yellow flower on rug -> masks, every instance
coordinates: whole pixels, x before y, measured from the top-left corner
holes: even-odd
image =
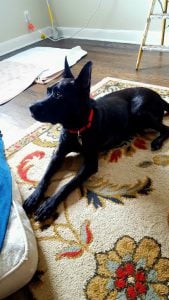
[[[104,253],[99,253],[95,255],[96,263],[97,267],[95,275],[90,279],[86,287],[86,291],[87,299],[94,300],[98,300],[131,299],[129,300],[144,299],[149,300],[168,299],[169,293],[169,259],[167,258],[161,257],[161,247],[155,239],[146,236],[137,243],[134,239],[129,236],[124,236],[116,241],[113,249]]]

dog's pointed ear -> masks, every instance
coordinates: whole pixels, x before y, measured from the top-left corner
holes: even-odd
[[[64,67],[63,78],[74,78],[74,77],[70,69],[67,59],[67,57],[65,57],[65,63]]]
[[[80,73],[76,79],[76,82],[79,87],[84,91],[85,90],[86,92],[90,92],[91,79],[92,63],[91,61],[90,61],[86,63],[82,69]]]

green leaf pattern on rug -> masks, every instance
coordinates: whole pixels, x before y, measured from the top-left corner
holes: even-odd
[[[85,220],[82,224],[79,231],[75,227],[71,221],[70,218],[68,209],[66,205],[66,202],[64,202],[64,213],[66,221],[66,223],[57,223],[53,222],[50,227],[52,230],[52,234],[47,235],[43,234],[39,237],[36,238],[40,241],[47,241],[51,240],[55,242],[59,242],[63,244],[64,244],[68,245],[62,249],[63,250],[57,252],[56,256],[56,260],[59,260],[63,258],[72,258],[70,259],[76,258],[80,256],[85,252],[83,251],[91,252],[89,248],[89,247],[93,240],[93,236],[92,232],[90,228],[90,222],[89,220]],[[39,222],[35,222],[32,218],[32,226],[34,230],[38,232],[38,231],[42,232],[42,228],[43,228]],[[69,238],[64,237],[64,231],[68,231],[69,235]]]
[[[106,205],[106,201],[109,201],[115,204],[124,204],[124,199],[136,199],[138,195],[148,195],[152,190],[152,182],[150,178],[146,177],[145,179],[141,180],[136,180],[138,181],[134,184],[118,185],[114,185],[108,181],[104,180],[101,179],[103,178],[97,178],[97,182],[96,180],[88,180],[85,184],[85,193],[87,198],[88,204],[88,205],[92,204],[96,209],[100,207],[104,207]]]

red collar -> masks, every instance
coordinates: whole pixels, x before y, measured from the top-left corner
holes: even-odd
[[[87,129],[91,127],[92,122],[94,114],[94,110],[92,108],[91,110],[88,118],[88,122],[87,125],[84,126],[77,130],[71,129],[67,129],[69,133],[78,134],[78,135],[85,131]]]

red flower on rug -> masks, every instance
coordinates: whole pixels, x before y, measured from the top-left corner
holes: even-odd
[[[25,157],[22,160],[17,167],[18,174],[22,180],[31,184],[35,184],[37,183],[36,181],[29,178],[28,176],[28,172],[34,165],[34,160],[41,159],[45,156],[45,152],[41,151],[35,151],[29,154]]]
[[[115,150],[111,153],[111,155],[109,161],[112,162],[118,162],[118,159],[121,158],[122,154],[122,150],[121,149],[117,149]]]
[[[115,284],[115,288],[120,291],[121,290],[126,289],[126,295],[127,295],[129,299],[137,299],[137,297],[145,295],[147,291],[146,274],[144,270],[137,270],[135,265],[131,262],[127,262],[122,265],[119,266],[116,271],[116,275],[117,277],[114,283]]]
[[[133,144],[136,148],[146,150],[147,148],[147,146],[145,140],[142,138],[135,138]]]
[[[135,153],[137,149],[144,150],[148,149],[148,146],[146,140],[140,137],[135,137],[131,143],[130,145],[127,141],[127,145],[126,147],[126,143],[122,146],[121,147],[111,151],[110,152],[109,162],[113,162],[117,163],[122,156],[122,155],[127,156],[131,156]]]
[[[72,228],[72,224],[69,223],[69,228],[75,236],[75,237],[76,240],[69,241],[71,240],[63,240],[68,243],[70,244],[66,247],[56,255],[56,259],[69,258],[71,259],[76,258],[80,256],[85,252],[83,251],[88,251],[88,246],[92,243],[93,239],[93,235],[91,230],[90,227],[90,221],[86,220],[81,226],[80,231],[80,235],[77,231],[75,234],[76,229]],[[78,239],[76,239],[77,235],[78,237]],[[55,231],[56,233],[56,229],[55,227]]]
[[[128,236],[124,236],[117,241],[113,249],[107,252],[99,253],[95,255],[97,269],[94,275],[87,284],[85,292],[86,292],[87,299],[94,300],[112,300],[119,299],[121,300],[126,299],[130,300],[145,299],[149,300],[168,299],[169,293],[169,259],[161,256],[161,247],[155,239],[147,237],[145,237],[137,243],[134,239]]]

